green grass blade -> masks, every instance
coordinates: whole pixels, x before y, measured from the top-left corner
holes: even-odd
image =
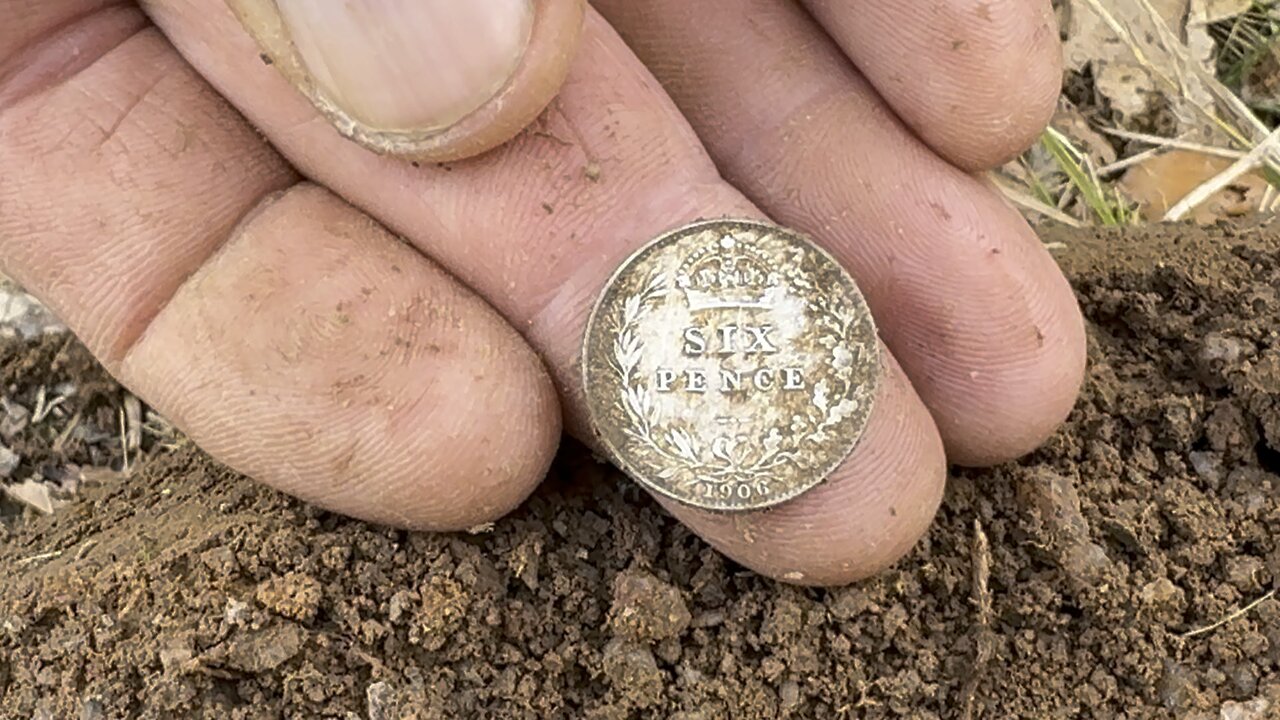
[[[1075,149],[1066,137],[1051,127],[1042,134],[1041,143],[1066,175],[1069,181],[1077,188],[1086,204],[1103,225],[1113,226],[1121,224],[1115,209],[1108,200],[1107,194],[1096,177],[1083,166],[1083,154]]]

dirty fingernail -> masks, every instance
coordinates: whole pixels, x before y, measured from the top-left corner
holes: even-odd
[[[371,128],[388,131],[428,131],[446,128],[473,112],[497,95],[514,75],[528,46],[534,19],[533,0],[276,0],[281,20],[310,79],[327,100],[351,118]]]

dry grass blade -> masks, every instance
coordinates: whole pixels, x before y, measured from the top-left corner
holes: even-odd
[[[972,580],[971,598],[976,607],[975,655],[970,677],[965,684],[962,697],[964,702],[963,719],[968,720],[974,716],[978,689],[994,651],[994,641],[991,627],[992,613],[992,598],[989,586],[991,557],[989,541],[980,521],[975,519],[973,542],[971,546]]]
[[[1218,621],[1210,625],[1187,632],[1179,636],[1182,640],[1208,633],[1221,627],[1245,615],[1264,603],[1276,597],[1277,593],[1277,588],[1272,590],[1253,602],[1237,610]]]
[[[991,172],[988,177],[1007,199],[1017,207],[1074,228],[1081,228],[1086,227],[1084,223],[1059,209],[1043,202],[995,174]]]
[[[64,552],[60,550],[47,552],[19,559],[14,564],[19,567],[46,560],[54,559],[61,556]]]
[[[1116,19],[1100,0],[1084,0],[1090,8],[1123,41],[1140,65],[1156,79],[1175,90],[1180,97],[1189,98],[1188,77],[1193,77],[1219,102],[1228,110],[1235,120],[1236,125],[1222,118],[1214,109],[1192,101],[1191,105],[1235,141],[1246,147],[1264,139],[1270,130],[1240,98],[1210,73],[1204,71],[1192,60],[1187,49],[1148,0],[1128,0],[1138,3],[1149,17],[1176,76],[1170,76],[1159,63],[1155,62],[1146,54],[1129,29]]]
[[[1155,150],[1162,150],[1170,148],[1181,149],[1234,160],[1244,156],[1245,152],[1238,150],[1217,147],[1200,143],[1129,131],[1118,128],[1100,128],[1101,132],[1120,138],[1153,145]],[[1119,162],[1098,171],[1101,173],[1120,164]]]
[[[1101,177],[1106,177],[1114,174],[1145,161],[1164,152],[1162,148],[1150,148],[1141,152],[1124,159],[1115,162],[1098,169],[1097,174]]]
[[[1252,171],[1269,162],[1280,141],[1280,128],[1271,133],[1249,153],[1237,160],[1225,170],[1202,184],[1169,209],[1165,216],[1166,221],[1179,221],[1189,212],[1215,194],[1233,183],[1245,174]]]

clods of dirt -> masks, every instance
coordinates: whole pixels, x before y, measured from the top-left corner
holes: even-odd
[[[565,451],[546,486],[518,514],[476,534],[426,535],[375,527],[316,511],[219,467],[188,446],[154,454],[138,472],[84,490],[77,502],[47,518],[29,512],[0,531],[0,718],[218,717],[449,718],[958,718],[965,717],[1262,719],[1280,713],[1280,492],[1280,224],[1237,228],[1153,227],[1122,232],[1053,234],[1091,324],[1091,363],[1082,399],[1065,428],[1036,456],[994,470],[956,472],[936,525],[907,559],[881,577],[841,590],[798,589],[762,579],[721,558],[620,477],[579,450]],[[74,382],[82,386],[110,382],[98,370],[65,363],[47,371],[41,356],[5,382]],[[9,344],[0,357],[0,369],[14,368],[45,350]]]

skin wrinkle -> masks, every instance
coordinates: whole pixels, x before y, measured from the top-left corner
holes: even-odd
[[[71,77],[139,32],[147,26],[146,18],[137,8],[126,4],[103,2],[85,7],[83,1],[41,0],[21,10],[11,11],[0,29],[0,111],[28,96],[44,92],[65,78]],[[50,12],[51,17],[41,17],[40,11]]]
[[[1032,142],[1053,112],[1060,83],[1060,50],[1048,1],[1002,0],[984,3],[971,0],[946,0],[929,5],[933,12],[922,12],[920,7],[881,0],[802,0],[806,6],[915,131],[937,151],[965,169],[984,169],[997,166]]]

